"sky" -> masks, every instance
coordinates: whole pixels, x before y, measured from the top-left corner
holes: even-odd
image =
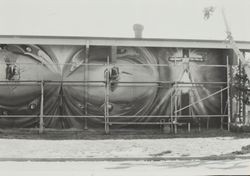
[[[250,41],[250,0],[0,0],[0,19],[1,23],[0,30],[0,35],[38,35],[61,36],[80,36],[103,37],[134,37],[132,26],[136,23],[144,25],[143,37],[148,38],[192,39],[225,40],[225,29],[223,20],[220,9],[223,7],[234,37],[237,40]],[[204,20],[202,10],[208,6],[215,6],[216,10],[209,20]]]

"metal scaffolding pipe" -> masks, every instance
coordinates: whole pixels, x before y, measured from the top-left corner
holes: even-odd
[[[108,65],[117,66],[129,66],[129,67],[133,65],[134,66],[149,66],[162,67],[166,67],[182,65],[181,61],[179,64],[160,64],[162,63],[156,64],[145,63],[135,64],[137,63],[130,64],[126,64],[112,63]],[[81,66],[86,66],[84,65],[93,66],[107,66],[107,64],[105,63],[100,64],[94,63],[82,63],[78,65]],[[196,66],[201,67],[218,67],[225,68],[228,66],[224,65],[203,65],[201,64]],[[44,65],[44,63],[33,63],[23,62],[19,62],[18,65],[38,65],[36,66]],[[56,64],[50,63],[46,63],[46,65],[63,65],[61,66],[68,65],[74,65],[71,63],[54,63]],[[0,65],[6,65],[6,62],[0,61]]]
[[[220,100],[220,106],[221,114],[223,114],[223,94],[222,93],[224,92],[221,92],[220,97],[221,102]],[[223,122],[224,118],[222,116],[221,118],[221,129],[223,129]],[[222,87],[221,88],[222,90]]]
[[[62,85],[60,84],[67,85],[73,85],[71,84],[78,85],[91,85],[99,83],[100,85],[104,85],[106,81],[105,80],[93,81],[84,80],[76,81],[62,81],[64,80],[57,81],[53,81],[43,80],[39,81],[29,80],[21,80],[19,81],[0,81],[0,85],[3,86],[8,85],[6,86],[13,85],[40,85],[41,82],[44,82],[45,85]],[[194,86],[197,84],[211,84],[227,84],[227,82],[187,82],[169,81],[131,81],[133,82],[125,81],[110,81],[110,83],[129,84],[138,84],[147,85],[154,84],[152,85],[158,84],[183,84],[187,85]],[[180,85],[182,86],[184,85]]]
[[[128,125],[132,124],[139,125],[152,125],[150,124],[155,125],[169,125],[174,124],[178,125],[179,124],[180,125],[185,124],[187,123],[178,123],[172,122],[174,123],[170,122],[109,122],[110,125],[119,124],[124,124]]]
[[[43,119],[44,111],[44,85],[42,80],[41,85],[41,94],[40,109],[40,114],[39,118],[40,116],[39,121],[39,132],[40,134],[43,133],[44,123]]]
[[[228,112],[228,131],[230,131],[231,115],[231,99],[230,94],[231,88],[230,90],[231,82],[231,74],[230,69],[228,55],[227,58],[227,85],[228,89],[227,92],[227,96]]]
[[[180,109],[174,112],[176,113],[185,109],[198,103],[211,97],[229,88],[227,87],[225,88],[224,88],[211,94],[210,95],[199,100],[195,102]]]
[[[41,116],[39,115],[0,115],[0,118],[20,118],[18,117],[23,118],[25,117],[26,119],[26,117],[31,118],[37,118]]]
[[[85,87],[84,85],[84,98],[85,96],[84,103],[84,112],[85,116],[87,116],[88,112],[88,83]],[[84,58],[83,58],[85,62],[86,63],[88,64],[89,60],[89,48],[90,50],[89,44],[86,44],[85,50],[86,50]],[[88,65],[86,65],[85,64],[84,73],[84,80],[87,80],[88,78]],[[84,129],[87,130],[88,128],[87,122],[87,118],[85,117],[84,118]]]
[[[85,118],[83,117],[92,118],[105,118],[105,117],[104,115],[100,116],[101,115],[43,115],[43,118]],[[156,116],[148,115],[130,116],[122,116],[108,115],[110,116],[106,116],[106,117],[113,118],[170,118],[173,116],[169,115],[154,115]],[[182,118],[186,117],[185,118],[201,117],[226,117],[229,115],[224,115],[221,114],[217,115],[179,115],[178,117]],[[36,118],[41,116],[39,115],[13,115],[9,114],[11,115],[0,115],[0,118],[12,118],[25,117]]]
[[[105,133],[108,134],[109,132],[109,116],[108,118],[109,114],[109,91],[110,87],[109,87],[110,82],[109,78],[110,72],[109,68],[107,68],[104,73],[105,75],[105,100],[104,105],[105,103],[104,110],[104,115],[105,125],[104,123],[105,127]],[[109,57],[107,57],[107,64],[109,67]]]

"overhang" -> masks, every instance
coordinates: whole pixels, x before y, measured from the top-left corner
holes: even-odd
[[[193,39],[169,39],[147,38],[143,38],[139,39],[133,38],[121,38],[99,37],[89,37],[67,36],[41,36],[7,35],[0,35],[0,44],[29,44],[52,45],[84,45],[109,46],[126,46],[149,47],[170,47],[193,48],[203,48],[226,49],[231,48],[225,40],[203,40],[197,39],[199,40]],[[236,41],[238,48],[246,50],[250,50],[250,42],[246,41]]]

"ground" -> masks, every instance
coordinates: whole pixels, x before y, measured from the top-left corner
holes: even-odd
[[[8,175],[43,175],[51,173],[54,175],[94,175],[164,175],[208,175],[217,174],[232,175],[236,174],[245,175],[250,174],[250,133],[231,133],[224,130],[204,130],[200,132],[194,131],[190,133],[183,131],[176,135],[160,133],[156,132],[152,133],[138,131],[136,135],[129,132],[117,132],[112,135],[97,134],[89,132],[77,131],[60,132],[52,131],[46,131],[44,134],[40,135],[33,131],[3,131],[0,134],[0,166],[1,174]]]
[[[240,138],[242,139],[231,137],[213,137],[209,138],[182,138],[160,139],[134,139],[126,140],[122,139],[90,140],[40,140],[8,139],[0,139],[0,151],[5,151],[0,153],[0,158],[77,158],[75,159],[84,158],[132,158],[136,159],[136,158],[179,157],[198,157],[225,156],[241,150],[241,148],[250,144],[250,138]]]
[[[18,176],[22,175],[27,176],[42,176],[46,175],[47,176],[51,175],[56,176],[118,176],[129,176],[127,175],[136,176],[148,176],[181,175],[250,175],[250,159],[246,160],[236,159],[237,160],[201,161],[197,160],[187,161],[159,161],[155,162],[149,161],[136,161],[114,162],[102,161],[104,162],[0,162],[1,175],[8,176]]]

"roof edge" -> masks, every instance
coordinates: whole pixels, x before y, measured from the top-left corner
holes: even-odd
[[[216,48],[227,49],[231,47],[224,40],[219,40],[197,39],[191,39],[157,38],[134,38],[106,37],[72,36],[65,36],[33,35],[0,35],[0,43],[9,44],[40,44],[63,45],[83,45],[90,44],[88,45],[120,46],[124,46],[159,47],[178,47],[211,48]],[[236,41],[240,49],[250,49],[250,41]]]

